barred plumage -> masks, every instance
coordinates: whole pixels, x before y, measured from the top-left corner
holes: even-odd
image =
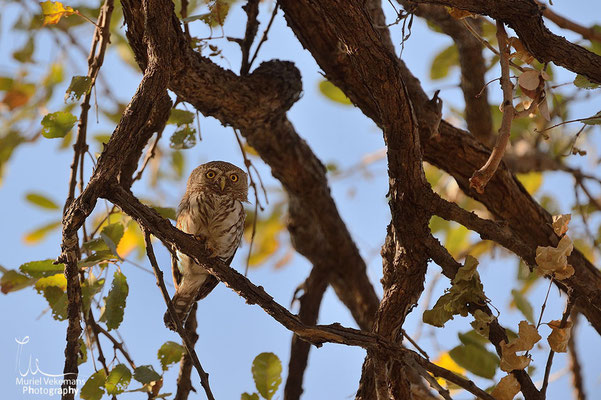
[[[239,168],[227,162],[213,161],[197,167],[190,176],[185,194],[178,208],[177,227],[184,232],[205,237],[207,247],[214,256],[229,264],[240,244],[244,228],[245,212],[242,203],[247,201],[248,188],[246,174]],[[176,290],[172,301],[179,320],[184,323],[195,301],[205,298],[218,283],[217,279],[186,255],[178,253],[180,263],[172,259],[172,268]],[[167,311],[164,318],[166,326],[171,329],[176,328]]]

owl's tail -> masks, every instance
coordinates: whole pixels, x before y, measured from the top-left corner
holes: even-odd
[[[183,326],[196,300],[196,296],[195,293],[187,293],[177,291],[172,300],[172,303],[174,307],[176,316]],[[172,319],[168,310],[164,315],[164,320],[166,327],[171,330],[176,331],[176,324]]]
[[[203,281],[201,282],[199,287],[190,285],[189,287],[185,280],[177,289],[172,301],[175,311],[177,317],[183,326],[186,321],[191,310],[196,301],[200,300],[207,296],[215,287],[219,281],[211,275],[207,275]],[[166,327],[176,332],[176,326],[167,309],[167,311],[164,316],[164,320]]]

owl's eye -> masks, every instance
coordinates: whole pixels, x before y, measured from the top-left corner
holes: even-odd
[[[238,179],[238,175],[234,174],[233,174],[229,176],[231,177],[230,178],[232,182],[237,182],[239,178]]]
[[[211,179],[215,178],[216,174],[214,171],[211,170],[207,172],[205,176],[210,179]]]

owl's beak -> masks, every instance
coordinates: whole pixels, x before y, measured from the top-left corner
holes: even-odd
[[[226,182],[226,177],[222,176],[219,181],[219,185],[221,189],[221,191],[223,191],[225,187],[227,180]]]

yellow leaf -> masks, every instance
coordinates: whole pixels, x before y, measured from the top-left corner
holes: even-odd
[[[564,233],[566,233],[568,229],[568,225],[571,219],[571,214],[560,214],[562,215],[557,215],[553,216],[553,221],[552,226],[557,236],[561,237]]]
[[[63,273],[59,273],[51,276],[39,278],[34,287],[38,290],[42,290],[46,288],[51,286],[60,288],[62,291],[66,291],[67,283],[65,275]]]
[[[545,247],[539,246],[536,250],[536,262],[538,266],[538,272],[542,275],[552,275],[557,279],[562,280],[568,278],[574,274],[574,268],[570,265],[567,264],[567,258],[573,250],[573,243],[567,235],[564,235],[558,244],[557,248],[550,246]]]
[[[144,239],[140,230],[136,222],[131,221],[128,225],[117,247],[117,252],[122,258],[126,258],[133,250],[140,246],[144,247]]]
[[[554,320],[548,323],[548,325],[552,330],[552,332],[549,336],[547,340],[552,350],[559,353],[565,353],[567,350],[567,344],[571,335],[572,321],[567,321],[564,328],[560,328],[561,320]]]
[[[516,352],[527,351],[532,349],[535,343],[537,343],[541,338],[534,325],[530,324],[526,321],[521,321],[519,324],[519,330],[518,337],[507,343],[503,341],[500,344],[502,351],[502,355],[500,363],[500,367],[503,371],[508,372],[515,370],[520,370],[525,368],[530,364],[530,359],[524,355],[517,355]]]
[[[543,181],[543,175],[539,172],[532,172],[524,174],[518,174],[516,175],[521,184],[524,186],[528,193],[532,195],[537,192],[541,185]]]
[[[444,352],[439,355],[439,357],[432,362],[440,367],[441,367],[453,372],[458,375],[464,375],[466,370],[457,364],[451,357],[448,352]],[[446,380],[442,378],[437,378],[438,383],[442,386],[449,386]]]
[[[72,15],[77,12],[71,7],[67,6],[66,7],[60,2],[47,1],[40,3],[44,19],[43,25],[52,24],[57,24],[63,16],[66,17]]]
[[[496,400],[513,400],[515,396],[520,392],[521,386],[517,380],[512,374],[508,374],[508,375],[502,378],[494,389],[491,394]]]

